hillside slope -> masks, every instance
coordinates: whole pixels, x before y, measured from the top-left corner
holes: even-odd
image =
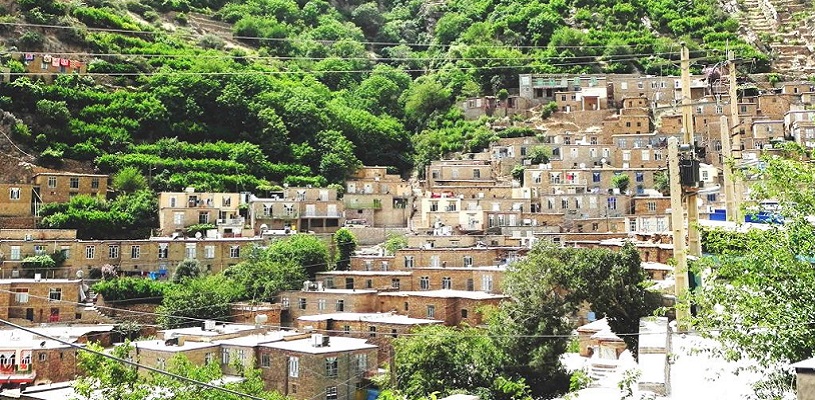
[[[676,74],[680,40],[689,43],[699,64],[721,60],[726,48],[735,50],[740,57],[754,60],[753,71],[768,71],[769,59],[738,38],[739,25],[712,0],[681,2],[665,0],[632,1],[538,0],[524,3],[506,0],[385,0],[378,2],[307,0],[167,0],[135,1],[91,0],[81,4],[50,0],[2,0],[0,42],[8,51],[2,62],[12,70],[12,82],[0,85],[0,107],[22,120],[11,128],[14,140],[45,163],[57,165],[64,158],[90,161],[107,173],[132,165],[151,175],[154,190],[177,190],[189,185],[212,190],[247,190],[285,183],[296,185],[338,183],[359,164],[388,165],[401,172],[450,151],[483,149],[492,136],[482,121],[465,122],[454,103],[457,98],[517,87],[517,75],[526,72],[639,72],[653,74]],[[51,85],[39,80],[52,74],[30,75],[22,60],[47,55],[87,63],[87,74],[59,74]]]

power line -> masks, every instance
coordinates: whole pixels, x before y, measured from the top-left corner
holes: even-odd
[[[467,48],[486,48],[540,50],[547,50],[592,49],[607,49],[608,45],[567,45],[557,46],[493,44],[468,44],[464,43],[448,44],[408,42],[364,41],[349,39],[332,40],[326,39],[309,39],[293,37],[279,38],[262,37],[258,36],[232,35],[229,39],[242,40],[256,40],[260,41],[305,43],[316,42],[323,44],[330,44],[350,42],[366,45],[387,47],[405,45],[405,46],[444,49]],[[167,33],[160,31],[151,31],[130,29],[108,28],[88,27],[78,28],[74,26],[46,24],[38,24],[15,22],[0,22],[0,26],[11,26],[50,29],[84,29],[94,32],[128,33],[144,35],[158,35]],[[632,47],[639,46],[634,43],[625,45]]]
[[[204,382],[199,381],[186,377],[132,361],[94,350],[62,339],[41,333],[34,330],[13,323],[4,319],[0,319],[0,323],[4,324],[13,328],[17,329],[66,345],[70,347],[115,361],[127,365],[170,377],[185,382],[230,394],[255,400],[263,400],[262,398],[223,387]]]

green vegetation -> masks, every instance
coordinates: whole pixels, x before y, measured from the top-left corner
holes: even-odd
[[[640,265],[640,257],[635,247],[629,243],[620,250],[563,248],[542,244],[534,248],[526,259],[512,265],[505,278],[504,292],[514,300],[502,303],[498,309],[485,310],[488,320],[486,329],[431,326],[417,330],[415,336],[401,337],[395,341],[398,388],[391,388],[408,399],[419,398],[438,392],[444,395],[460,391],[479,395],[483,398],[505,399],[551,398],[554,394],[564,393],[570,386],[570,379],[561,368],[559,357],[572,347],[570,337],[574,328],[564,317],[576,312],[587,302],[599,315],[607,317],[612,330],[623,335],[629,348],[636,349],[638,338],[639,321],[656,308],[655,296],[646,290],[646,276]],[[573,378],[571,385],[585,384],[582,380],[576,384]]]
[[[812,267],[815,259],[815,227],[806,219],[815,209],[815,167],[809,160],[812,154],[796,145],[788,145],[780,155],[766,155],[761,158],[762,165],[745,172],[754,179],[751,189],[752,198],[755,203],[768,199],[778,201],[786,222],[783,226],[773,225],[767,230],[751,230],[747,232],[728,232],[721,230],[703,231],[703,247],[710,256],[703,257],[693,267],[695,272],[705,276],[702,286],[696,288],[689,299],[696,305],[697,317],[693,320],[695,329],[717,340],[722,346],[713,350],[715,354],[729,360],[750,359],[762,373],[762,379],[754,385],[755,398],[781,398],[794,396],[794,378],[788,364],[812,357],[815,346],[815,329],[810,320],[815,300],[812,289],[815,284],[815,271]]]
[[[357,247],[357,243],[355,235],[347,228],[340,228],[334,235],[334,244],[336,248],[336,269],[341,270],[350,270],[350,259]]]
[[[66,44],[101,55],[87,67],[94,76],[61,75],[50,85],[30,77],[15,75],[10,83],[0,84],[3,107],[23,120],[14,138],[52,164],[62,157],[90,161],[109,174],[136,167],[153,190],[179,190],[191,185],[200,190],[251,190],[276,184],[323,186],[340,182],[359,165],[385,165],[403,173],[454,151],[480,151],[497,137],[483,121],[464,121],[458,100],[480,94],[492,94],[505,101],[521,73],[641,72],[651,74],[677,74],[679,41],[688,41],[693,57],[719,61],[726,46],[743,59],[753,59],[752,72],[767,71],[769,59],[740,40],[736,22],[720,10],[715,0],[694,0],[686,4],[668,0],[629,1],[539,0],[523,3],[459,0],[429,5],[422,1],[329,3],[319,0],[190,0],[69,3],[52,0],[17,0],[20,13],[10,16],[31,23],[69,26],[52,35]],[[173,15],[175,23],[185,24],[190,11],[202,12],[233,26],[233,33],[243,48],[211,33],[196,37],[183,28],[174,33],[158,28]],[[39,50],[47,38],[42,33],[21,30],[5,41],[24,52]],[[550,104],[540,111],[547,118],[554,110]],[[133,12],[151,23],[139,22],[126,12]],[[22,64],[12,61],[14,71],[22,70]]]
[[[78,239],[92,239],[96,238],[113,239],[120,239],[149,237],[151,230],[158,227],[158,210],[156,200],[151,192],[144,190],[128,194],[121,194],[113,200],[106,200],[82,195],[71,198],[69,202],[63,203],[45,204],[41,209],[39,227],[57,229],[76,229]]]
[[[24,258],[21,263],[23,268],[30,271],[29,275],[33,277],[34,273],[45,273],[57,267],[57,263],[51,256],[47,255],[37,255]]]
[[[125,301],[129,301],[149,303],[160,303],[164,295],[176,286],[167,282],[162,282],[139,278],[116,278],[114,279],[108,279],[97,282],[91,287],[94,291],[102,295],[105,301],[113,301],[118,302]]]
[[[239,382],[222,384],[225,388],[241,394],[237,395],[214,389],[192,385],[188,382],[157,373],[140,374],[136,367],[99,355],[107,350],[95,343],[91,343],[86,348],[96,353],[82,350],[77,353],[77,364],[82,373],[73,386],[79,397],[90,399],[144,400],[155,398],[157,390],[172,394],[172,399],[183,400],[238,400],[251,396],[268,400],[282,400],[286,398],[275,392],[266,392],[259,371],[251,367],[239,366],[242,378]],[[167,360],[165,370],[170,373],[200,382],[211,383],[223,379],[221,364],[215,361],[201,365],[193,364],[182,354],[178,354]],[[109,354],[119,359],[132,359],[136,350],[129,341],[114,348]]]

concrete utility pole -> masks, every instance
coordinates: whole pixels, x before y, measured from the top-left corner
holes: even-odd
[[[682,304],[688,290],[688,281],[687,274],[688,270],[685,237],[685,222],[682,197],[683,196],[679,164],[679,146],[677,138],[673,137],[668,139],[668,153],[671,211],[671,221],[673,237],[674,258],[676,262],[674,269],[676,302],[677,302],[676,312],[677,328],[680,332],[688,330],[690,313],[688,304]]]
[[[690,72],[690,63],[689,50],[683,42],[681,52],[681,84],[683,119],[684,135],[683,142],[691,146],[691,151],[695,151],[695,133],[693,115]],[[697,197],[697,190],[695,187],[684,193],[686,195],[685,200],[688,218],[688,253],[695,256],[701,256],[701,246],[700,235],[697,227],[699,216]]]
[[[734,196],[733,173],[732,169],[727,165],[722,165],[723,177],[723,187],[725,196],[726,212],[728,221],[737,222],[737,207]],[[723,162],[727,163],[727,157],[732,153],[729,123],[728,117],[724,115],[720,116],[721,134],[721,141],[722,145],[721,152],[725,157]]]
[[[732,137],[731,151],[723,153],[728,157],[732,157],[732,166],[723,165],[723,169],[731,169],[731,181],[725,181],[725,185],[732,185],[733,196],[732,201],[734,204],[732,221],[737,223],[741,222],[741,217],[740,208],[742,201],[743,191],[741,182],[737,174],[733,173],[732,169],[740,164],[742,156],[739,110],[735,60],[733,51],[729,51],[728,56],[729,90],[731,119],[730,128],[730,138],[728,138],[728,143]],[[728,219],[730,219],[729,214],[730,210],[728,210]]]

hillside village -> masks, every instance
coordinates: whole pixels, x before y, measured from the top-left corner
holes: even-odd
[[[312,234],[332,244],[332,236],[343,227],[351,231],[360,245],[346,269],[317,272],[300,289],[280,292],[273,303],[232,305],[232,321],[195,321],[196,326],[153,332],[158,339],[135,341],[137,362],[161,369],[172,355],[182,353],[195,362],[220,361],[225,375],[235,375],[234,359],[260,369],[265,386],[296,399],[350,399],[368,388],[366,382],[391,360],[390,340],[423,325],[483,325],[482,308],[508,300],[502,293],[502,277],[513,262],[524,257],[536,241],[549,241],[562,246],[617,249],[630,240],[641,256],[642,267],[663,292],[665,304],[672,304],[674,291],[672,228],[667,183],[668,138],[683,136],[681,77],[625,75],[523,75],[504,101],[490,96],[467,99],[461,105],[467,118],[497,117],[491,128],[498,132],[519,132],[492,142],[486,150],[438,160],[409,178],[389,173],[385,167],[364,166],[348,179],[343,188],[291,187],[263,192],[211,193],[189,187],[185,191],[157,193],[159,227],[144,239],[78,239],[75,230],[37,229],[38,211],[44,203],[63,203],[78,195],[105,197],[111,192],[108,175],[42,168],[21,161],[0,187],[0,319],[77,343],[100,339],[108,345],[119,340],[113,325],[152,309],[107,302],[89,289],[104,268],[114,268],[119,275],[167,281],[181,261],[195,259],[212,275],[244,261],[253,250],[298,233]],[[741,82],[738,88],[739,154],[747,166],[782,141],[793,141],[808,148],[815,147],[815,84],[803,80],[775,84]],[[720,122],[731,110],[725,71],[717,67],[690,78],[691,106],[699,166],[698,205],[701,224],[722,225],[727,217],[722,172],[731,156],[723,150]],[[40,391],[60,393],[77,373],[73,346],[17,331],[3,331],[0,358],[3,387],[17,387],[19,398],[42,398],[24,388],[47,383]],[[590,309],[572,317],[579,328],[581,355],[601,354],[589,360],[589,373],[596,378],[612,373],[625,344]],[[22,265],[28,257],[55,254],[64,259],[57,268],[33,273]],[[668,395],[667,377],[642,378],[639,387]],[[669,350],[663,344],[645,351],[665,367]],[[381,245],[392,236],[404,236],[405,246],[390,253]],[[186,227],[212,224],[212,229],[190,233]],[[659,319],[650,329],[664,330],[667,322]],[[539,117],[544,105],[553,111],[549,118]]]

